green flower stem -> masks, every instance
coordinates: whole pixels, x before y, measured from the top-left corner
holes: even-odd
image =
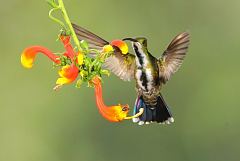
[[[80,47],[80,43],[75,32],[73,28],[70,20],[67,13],[64,5],[63,0],[58,0],[60,10],[62,11],[63,17],[65,21],[68,26],[71,33],[71,35],[73,39],[73,40],[77,47],[79,51],[82,51],[82,48]]]
[[[73,63],[79,68],[81,77],[78,81],[77,86],[80,87],[80,85],[84,82],[88,82],[92,80],[95,76],[99,76],[101,78],[102,75],[109,75],[109,73],[107,70],[103,70],[102,67],[103,63],[107,57],[108,57],[112,54],[108,53],[105,53],[101,51],[94,49],[89,49],[88,42],[84,41],[79,42],[78,38],[75,32],[64,5],[63,0],[47,0],[47,1],[50,5],[52,8],[49,12],[49,17],[63,28],[62,33],[65,32],[65,34],[71,36],[73,40],[75,45],[74,50],[75,52],[75,49],[81,52],[85,55],[83,60],[84,64],[82,65],[78,65],[76,59],[78,58],[74,56],[74,60],[70,60],[64,57],[60,57],[61,62],[63,62],[58,66],[64,66],[68,64],[68,65]],[[53,16],[53,11],[61,11],[63,21]],[[96,53],[97,56],[93,59],[87,56],[90,52],[92,53]]]

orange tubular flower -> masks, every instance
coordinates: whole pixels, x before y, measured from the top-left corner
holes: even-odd
[[[75,65],[73,61],[74,61],[75,56],[77,56],[77,62],[80,66],[83,62],[83,54],[79,53],[81,52],[75,53],[73,49],[73,48],[70,43],[70,37],[68,36],[60,36],[60,39],[64,45],[64,47],[66,50],[67,51],[63,54],[66,56],[70,59],[71,59],[72,64],[63,66],[61,70],[59,70],[59,74],[60,78],[57,79],[56,84],[61,86],[61,85],[70,83],[72,82],[78,77],[79,71],[78,67],[76,66]],[[58,64],[62,63],[61,62],[58,58],[60,57],[56,55],[46,48],[41,46],[31,46],[33,47],[29,47],[24,50],[21,56],[21,61],[22,65],[26,68],[32,68],[35,58],[38,53],[41,53],[45,55],[49,58],[54,62]]]
[[[59,73],[58,71],[60,78],[57,79],[56,83],[57,85],[61,85],[71,83],[78,77],[79,70],[76,66],[72,64],[73,65],[69,65],[63,66],[61,70],[59,70]]]
[[[35,58],[38,53],[41,53],[45,55],[49,58],[54,62],[58,64],[60,63],[60,60],[56,59],[59,58],[58,56],[54,55],[51,51],[44,47],[40,46],[32,46],[27,48],[26,48],[21,55],[21,61],[22,65],[26,68],[32,68]]]
[[[66,84],[71,83],[77,78],[79,73],[79,69],[74,65],[73,61],[75,56],[79,55],[79,51],[78,53],[75,53],[73,48],[70,42],[70,36],[60,36],[60,39],[64,45],[64,47],[66,50],[66,51],[64,55],[71,59],[72,63],[71,65],[67,65],[62,67],[62,69],[58,71],[60,78],[57,79],[56,84],[58,85],[62,85]],[[79,61],[78,58],[77,61]]]
[[[94,84],[95,90],[96,103],[100,113],[104,118],[111,122],[119,122],[125,119],[126,118],[129,111],[129,106],[127,105],[120,105],[109,106],[109,107],[104,104],[102,97],[102,90],[101,81],[98,77],[94,77],[92,80],[93,84]]]
[[[70,36],[60,36],[60,39],[64,45],[64,47],[66,50],[66,51],[65,55],[71,59],[73,62],[73,59],[75,55],[72,45],[70,43]]]

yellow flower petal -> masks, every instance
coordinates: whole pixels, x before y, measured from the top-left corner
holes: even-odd
[[[105,45],[103,48],[103,52],[110,52],[114,51],[113,47],[110,45]]]
[[[82,53],[79,53],[77,57],[78,63],[80,65],[84,64],[83,63],[83,61],[84,55]]]
[[[66,65],[64,66],[63,66],[61,70],[58,71],[59,76],[61,77],[65,77],[66,71],[67,70],[70,68],[70,65]]]
[[[24,67],[29,69],[32,68],[34,59],[36,57],[27,57],[27,53],[23,52],[25,53],[22,53],[21,58],[21,63]]]
[[[56,82],[57,85],[61,85],[69,83],[69,80],[66,78],[58,78]]]
[[[79,72],[78,68],[73,64],[71,65],[69,65],[63,66],[61,70],[60,69],[58,73],[60,77],[60,78],[57,79],[56,83],[57,85],[61,85],[73,82],[77,77]]]
[[[124,41],[120,40],[113,40],[111,43],[112,46],[116,46],[117,47],[121,50],[122,54],[127,54],[128,52],[128,47],[126,43]]]

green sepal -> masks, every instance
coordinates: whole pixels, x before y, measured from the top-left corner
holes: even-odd
[[[105,75],[110,76],[110,72],[108,70],[104,70],[104,69],[100,71],[101,76],[102,75]]]

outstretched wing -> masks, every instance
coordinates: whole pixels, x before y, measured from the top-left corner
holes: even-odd
[[[118,48],[114,47],[114,54],[106,59],[105,63],[104,63],[103,67],[111,71],[112,72],[120,78],[125,81],[129,81],[134,78],[135,58],[135,56],[129,53],[127,54],[122,54],[120,50]],[[83,40],[87,41],[89,45],[89,48],[92,49],[102,50],[104,46],[109,44],[109,42],[96,35],[89,31],[75,24],[72,24],[74,29],[77,36],[80,41]]]
[[[135,56],[132,54],[122,55],[120,51],[115,51],[113,56],[111,56],[108,58],[106,60],[103,66],[105,68],[110,70],[111,71],[120,78],[125,81],[130,81],[134,78],[135,60]]]
[[[80,41],[83,40],[87,41],[89,45],[90,48],[93,49],[102,49],[102,47],[108,44],[109,44],[109,42],[103,39],[89,31],[81,27],[76,25],[77,24],[72,24],[73,27],[77,36]]]
[[[182,63],[186,55],[186,53],[188,49],[190,38],[190,37],[189,33],[185,32],[176,36],[171,42],[160,58],[158,62],[159,68],[159,72],[160,80],[164,83],[165,83],[170,79],[171,75],[175,73],[178,70]]]

